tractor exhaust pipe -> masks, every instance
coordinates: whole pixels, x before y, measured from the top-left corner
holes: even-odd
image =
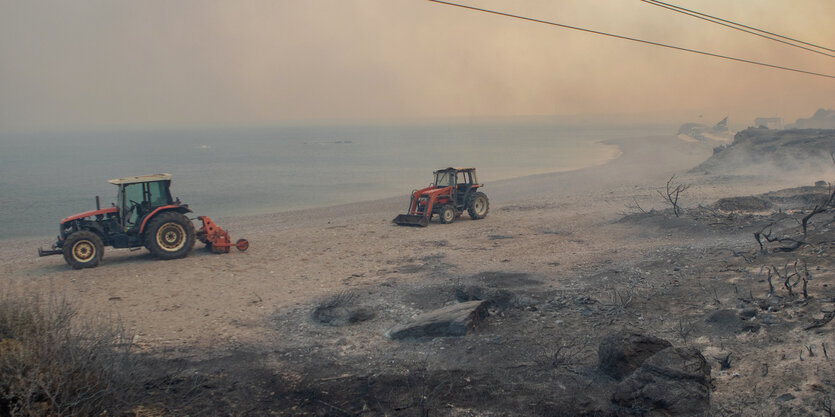
[[[95,197],[96,205],[96,210],[101,210],[100,205],[100,198],[98,195]]]

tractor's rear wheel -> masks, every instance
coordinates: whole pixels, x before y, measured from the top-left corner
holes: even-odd
[[[73,233],[68,236],[64,242],[63,247],[63,255],[66,262],[74,269],[90,268],[95,267],[99,264],[104,252],[102,240],[95,233],[85,230],[81,230]]]
[[[476,220],[481,219],[485,217],[489,211],[489,201],[487,197],[484,193],[480,192],[474,192],[469,198],[467,204],[467,210],[469,215],[471,219]]]
[[[448,224],[454,222],[456,217],[457,211],[452,205],[446,204],[441,207],[439,212],[439,216],[440,222],[444,224]]]
[[[145,233],[146,245],[150,252],[159,258],[165,260],[183,258],[188,255],[195,243],[195,234],[194,227],[191,221],[180,213],[170,211],[159,214],[150,221],[148,229]]]

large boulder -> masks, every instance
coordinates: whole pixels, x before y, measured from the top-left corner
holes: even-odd
[[[634,372],[617,386],[612,400],[617,406],[632,410],[638,409],[646,411],[647,416],[703,416],[710,408],[710,365],[696,348],[670,348],[662,350],[650,357]]]
[[[477,325],[480,320],[488,315],[485,301],[478,300],[454,304],[420,315],[408,323],[395,326],[386,333],[386,337],[393,339],[399,339],[431,337],[463,336],[471,329]]]
[[[639,367],[645,360],[658,352],[671,346],[671,343],[663,339],[632,332],[618,332],[606,336],[600,344],[598,350],[599,370],[617,380],[621,380],[629,375]]]

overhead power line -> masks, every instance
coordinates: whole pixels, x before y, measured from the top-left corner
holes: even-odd
[[[507,13],[439,0],[426,0],[436,3],[507,17],[538,23],[569,29],[625,40],[656,46],[713,57],[756,65],[776,69],[788,71],[821,77],[835,79],[835,75],[820,73],[766,63],[712,53],[656,42],[588,29],[569,25],[516,15]]]
[[[679,12],[687,14],[692,16],[697,15],[701,18],[711,21],[718,24],[722,24],[740,30],[743,28],[769,35],[816,48],[832,52],[835,52],[835,49],[833,49],[807,42],[761,29],[713,16],[675,5],[656,0],[640,0],[642,1]],[[758,33],[753,33],[754,34],[760,36],[764,36]],[[752,33],[747,31],[744,32]]]
[[[815,47],[816,48],[835,52],[835,50],[813,44],[770,32],[705,14],[678,6],[654,0],[640,0],[640,1],[666,9],[727,27],[794,47],[806,50],[815,53],[835,58],[835,55],[830,54],[825,52],[798,44],[798,43]]]

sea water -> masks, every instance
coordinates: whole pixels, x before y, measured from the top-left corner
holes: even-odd
[[[293,126],[262,128],[144,130],[85,133],[0,134],[0,239],[56,236],[60,218],[95,208],[95,196],[101,196],[102,208],[116,202],[116,186],[107,183],[108,179],[165,172],[173,175],[172,194],[190,205],[197,214],[218,217],[268,213],[362,201],[401,195],[431,182],[433,170],[450,166],[476,166],[480,182],[551,172],[571,170],[603,163],[618,155],[618,149],[605,141],[647,134],[661,127],[593,126],[546,123],[463,124],[392,126]]]

